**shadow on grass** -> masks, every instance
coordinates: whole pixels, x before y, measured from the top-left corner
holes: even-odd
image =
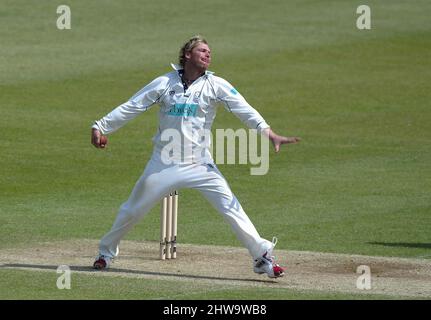
[[[184,274],[178,273],[170,273],[156,272],[137,270],[126,269],[112,268],[103,271],[97,270],[90,266],[69,266],[71,271],[86,272],[100,273],[115,274],[133,274],[140,275],[159,276],[157,277],[163,276],[179,278],[188,278],[192,280],[197,279],[210,280],[231,281],[250,282],[269,283],[273,284],[278,282],[277,281],[267,280],[251,279],[243,278],[223,277],[199,275]],[[17,268],[22,269],[45,270],[57,270],[58,266],[54,265],[47,265],[25,264],[4,264],[0,265],[0,269],[6,269]]]
[[[367,244],[378,245],[386,246],[391,247],[401,247],[414,248],[431,249],[431,243],[413,243],[395,242],[367,242]]]

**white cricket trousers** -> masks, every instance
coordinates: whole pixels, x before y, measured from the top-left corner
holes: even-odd
[[[118,255],[120,241],[131,228],[142,218],[165,196],[172,191],[184,188],[191,188],[199,190],[202,194],[224,218],[231,226],[238,239],[248,250],[253,259],[260,257],[272,246],[271,241],[261,238],[254,226],[246,214],[223,176],[214,164],[184,164],[166,165],[152,158],[148,163],[142,175],[137,182],[128,200],[121,206],[115,221],[110,231],[100,240],[99,253],[112,258]]]

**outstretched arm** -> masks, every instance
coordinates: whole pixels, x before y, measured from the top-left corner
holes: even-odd
[[[266,136],[272,143],[274,147],[276,153],[278,153],[280,149],[280,146],[284,144],[295,144],[302,140],[298,137],[287,137],[281,136],[272,131],[270,128],[267,128],[262,130],[262,134]]]
[[[268,138],[272,143],[277,153],[278,153],[282,144],[287,144],[298,143],[301,139],[298,137],[287,137],[281,136],[272,131],[269,126],[259,112],[249,105],[242,95],[228,82],[221,78],[214,76],[215,84],[215,91],[218,100],[224,102],[229,111],[233,113],[245,123],[249,128],[256,129]]]
[[[167,76],[162,76],[155,79],[139,91],[126,102],[120,105],[105,116],[99,120],[95,121],[92,127],[91,138],[91,143],[98,148],[104,148],[107,143],[107,139],[105,135],[109,134],[117,130],[133,119],[138,115],[144,112],[154,105],[166,90],[169,79]]]

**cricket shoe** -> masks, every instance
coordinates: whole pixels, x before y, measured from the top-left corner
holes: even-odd
[[[275,257],[271,254],[277,242],[277,238],[275,236],[272,241],[272,245],[270,249],[269,249],[259,258],[254,260],[254,272],[260,274],[266,273],[269,278],[277,278],[283,276],[285,270],[279,265],[275,261]]]
[[[97,270],[101,270],[109,268],[110,264],[111,264],[112,258],[103,255],[99,255],[96,259],[93,265],[93,268]]]

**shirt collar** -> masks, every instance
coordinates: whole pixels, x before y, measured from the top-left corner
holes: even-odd
[[[182,66],[177,64],[171,63],[171,67],[175,70],[179,72],[183,70],[183,67]],[[206,70],[205,73],[205,75],[209,75],[214,74],[214,72]]]

